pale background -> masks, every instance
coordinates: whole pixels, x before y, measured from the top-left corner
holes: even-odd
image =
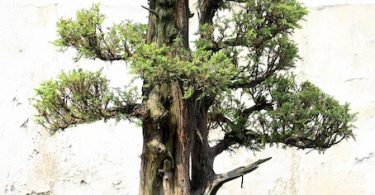
[[[60,71],[79,67],[96,70],[104,66],[104,71],[111,79],[112,85],[119,86],[130,79],[123,63],[103,63],[99,61],[81,61],[75,64],[72,60],[74,52],[60,53],[50,43],[56,36],[55,22],[61,17],[72,17],[78,9],[87,8],[96,1],[82,0],[0,0],[0,92],[0,190],[0,194],[16,194],[39,193],[65,195],[137,194],[141,146],[141,129],[125,122],[98,122],[69,129],[50,137],[41,127],[34,124],[32,117],[35,112],[28,101],[33,95],[33,90],[41,81],[55,77]],[[240,179],[224,185],[219,194],[296,195],[365,195],[375,194],[375,134],[374,130],[375,120],[375,0],[304,0],[310,12],[303,24],[303,29],[298,31],[295,38],[300,47],[300,53],[304,60],[299,62],[296,72],[300,75],[299,79],[308,79],[342,102],[350,102],[354,111],[358,113],[356,140],[346,141],[321,154],[306,151],[271,149],[261,153],[254,153],[244,150],[236,154],[224,154],[218,157],[215,163],[216,172],[222,172],[264,157],[273,156],[272,160],[264,164],[256,171],[244,177],[244,189],[240,187]],[[122,0],[101,0],[102,10],[107,16],[107,25],[127,19],[145,23],[147,12],[139,6],[146,5],[148,1]],[[197,18],[193,18],[191,26],[195,26]]]

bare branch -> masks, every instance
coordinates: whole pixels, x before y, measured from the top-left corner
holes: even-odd
[[[158,19],[158,13],[154,10],[146,7],[142,5],[141,7],[147,10],[151,13],[154,14]]]
[[[223,140],[222,140],[214,146],[210,148],[211,151],[214,156],[216,156],[220,154],[224,151],[228,149],[233,145],[237,143],[235,138],[231,137],[225,136]]]
[[[213,177],[208,183],[205,189],[203,194],[212,195],[216,194],[217,192],[224,183],[228,182],[244,175],[253,171],[259,167],[259,165],[271,159],[273,157],[268,157],[270,158],[261,159],[253,163],[246,166],[240,167],[232,170],[226,173],[218,174]]]

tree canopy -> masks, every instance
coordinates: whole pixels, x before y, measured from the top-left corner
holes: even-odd
[[[198,38],[188,46],[184,30],[172,22],[173,12],[177,1],[171,0],[150,1],[150,21],[148,25],[124,21],[103,30],[104,15],[100,13],[99,5],[94,5],[89,9],[83,9],[77,12],[76,18],[60,19],[57,24],[58,39],[53,43],[63,51],[71,47],[77,51],[75,61],[84,58],[111,61],[123,61],[137,78],[143,80],[142,95],[137,94],[136,86],[128,86],[121,89],[112,89],[109,85],[110,79],[106,79],[100,71],[94,72],[75,70],[61,73],[56,80],[45,81],[36,90],[34,105],[38,112],[37,122],[48,128],[52,133],[73,125],[111,118],[124,119],[141,119],[142,123],[157,123],[157,128],[165,121],[172,120],[177,115],[170,112],[177,106],[173,99],[195,108],[202,104],[206,113],[201,115],[207,122],[197,133],[202,142],[207,141],[208,130],[219,129],[224,132],[224,137],[207,150],[213,157],[208,161],[212,164],[214,157],[226,150],[244,146],[252,150],[261,150],[267,145],[280,144],[284,147],[291,146],[303,149],[310,148],[323,151],[345,139],[353,137],[355,114],[351,113],[348,104],[341,104],[331,96],[321,91],[319,87],[307,81],[298,82],[292,70],[300,59],[297,46],[291,37],[296,29],[301,27],[299,23],[308,12],[297,0],[223,0],[219,1],[205,0],[198,1],[199,25]],[[236,169],[224,176],[217,175],[209,182],[217,182],[216,187],[227,181],[253,170],[260,164],[269,159],[259,161],[243,170]],[[175,86],[181,87],[183,100],[178,100],[178,90],[174,92]],[[159,154],[170,146],[166,143],[157,147]],[[172,158],[172,153],[163,152],[163,158]],[[145,143],[147,147],[160,142]],[[168,128],[175,126],[171,123]]]
[[[254,149],[260,149],[267,143],[280,143],[301,148],[314,148],[322,150],[352,135],[354,115],[350,113],[348,104],[342,105],[332,97],[324,93],[316,86],[309,82],[298,84],[291,70],[299,58],[297,46],[290,37],[296,28],[301,27],[298,23],[308,11],[296,1],[260,1],[250,0],[240,6],[231,6],[232,1],[225,1],[220,9],[228,9],[231,14],[226,15],[218,14],[213,24],[200,25],[200,37],[194,41],[195,49],[190,52],[182,47],[173,47],[156,43],[146,44],[145,39],[147,26],[127,21],[112,26],[104,32],[102,26],[105,17],[100,12],[99,5],[93,5],[90,9],[77,11],[76,19],[61,19],[57,24],[59,38],[53,43],[63,50],[72,46],[77,50],[76,61],[82,57],[107,61],[122,60],[128,62],[133,73],[140,78],[152,83],[170,82],[176,80],[182,82],[184,87],[184,98],[189,98],[194,93],[204,96],[216,97],[210,112],[210,127],[223,129],[227,142],[233,142]],[[79,70],[60,74],[57,80],[46,81],[36,90],[37,94],[35,105],[38,111],[38,122],[46,126],[53,131],[76,124],[114,117],[123,113],[125,117],[138,116],[142,105],[137,105],[137,101],[141,98],[131,91],[115,91],[108,88],[108,80],[98,72],[93,73]],[[179,45],[179,39],[176,37],[174,45]]]

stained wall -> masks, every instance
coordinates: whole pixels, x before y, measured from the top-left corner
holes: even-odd
[[[61,195],[70,194],[85,194],[89,195],[102,194],[137,194],[142,136],[140,127],[123,122],[98,122],[68,129],[51,137],[42,128],[34,123],[32,117],[35,113],[30,103],[34,88],[44,80],[53,78],[62,70],[77,68],[96,70],[100,68],[111,78],[111,85],[120,86],[131,79],[123,63],[105,63],[98,61],[85,61],[73,62],[74,51],[69,50],[65,53],[61,53],[49,43],[56,38],[55,22],[61,17],[72,17],[77,9],[89,7],[95,1],[79,0],[38,0],[34,1],[20,0],[7,1],[0,0],[0,80],[0,114],[0,194],[31,194],[40,193]],[[257,159],[272,156],[272,160],[262,165],[258,170],[244,177],[244,185],[241,189],[241,180],[236,180],[223,186],[219,194],[256,194],[327,195],[338,194],[342,195],[375,194],[375,188],[371,184],[375,177],[375,145],[374,141],[375,111],[375,65],[375,1],[367,0],[348,1],[340,0],[304,0],[305,5],[309,8],[310,13],[302,23],[303,28],[296,33],[295,39],[300,47],[300,53],[303,58],[298,64],[296,71],[300,80],[308,79],[342,102],[350,102],[354,111],[358,113],[356,140],[345,141],[322,154],[315,152],[269,148],[265,152],[257,153],[241,150],[236,154],[226,153],[218,157],[215,163],[216,172],[228,171],[236,166],[246,165]],[[103,0],[100,7],[107,16],[106,26],[124,19],[145,22],[147,13],[140,5],[146,5],[148,1],[112,0]],[[196,25],[196,19],[192,19],[192,26]]]

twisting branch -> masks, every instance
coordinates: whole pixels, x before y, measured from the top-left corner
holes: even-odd
[[[228,149],[228,148],[236,143],[236,141],[233,137],[225,136],[223,140],[222,140],[214,146],[210,148],[210,152],[213,156],[217,156],[218,155],[224,151]],[[215,123],[219,126],[223,128],[222,125],[233,126],[234,124],[231,120],[226,117],[221,113],[214,113],[210,112],[209,114],[208,112],[208,119],[210,123]]]
[[[213,195],[216,194],[220,187],[225,183],[233,180],[244,175],[253,171],[259,167],[259,165],[271,159],[273,157],[268,157],[270,158],[261,159],[257,161],[246,166],[239,167],[228,172],[220,174],[215,175],[208,183],[205,189],[203,194],[209,195]]]
[[[255,78],[251,80],[250,78],[242,78],[238,77],[234,79],[236,80],[234,81],[227,86],[232,89],[247,88],[251,88],[255,87],[260,84],[264,81],[270,77],[277,71],[278,71],[278,67],[277,67],[263,73],[262,75]],[[268,64],[268,67],[275,66],[277,66],[274,64]]]
[[[235,123],[233,122],[228,118],[221,113],[213,112],[209,112],[208,115],[208,129],[214,129],[220,127],[223,131],[227,125],[228,128],[229,127],[234,126]]]
[[[208,118],[209,116],[209,120],[220,124],[221,122],[229,127],[236,127],[243,130],[244,131],[237,131],[232,129],[232,131],[226,134],[222,140],[218,142],[215,146],[211,147],[211,151],[214,156],[216,156],[220,154],[224,151],[229,149],[229,148],[235,144],[241,144],[242,142],[241,138],[237,138],[242,136],[243,135],[237,136],[238,135],[242,133],[240,132],[246,132],[248,133],[246,137],[248,138],[255,139],[253,140],[259,139],[260,135],[253,133],[255,134],[249,134],[250,130],[243,129],[241,129],[246,127],[240,127],[240,124],[236,124],[221,113],[209,113]],[[262,110],[272,108],[272,104],[267,102],[260,102],[252,106],[241,111],[240,114],[244,119],[247,119],[253,112]]]
[[[218,143],[210,149],[213,155],[216,156],[220,154],[224,151],[230,149],[228,148],[237,143],[235,138],[227,136],[225,136],[224,139],[223,139]]]

